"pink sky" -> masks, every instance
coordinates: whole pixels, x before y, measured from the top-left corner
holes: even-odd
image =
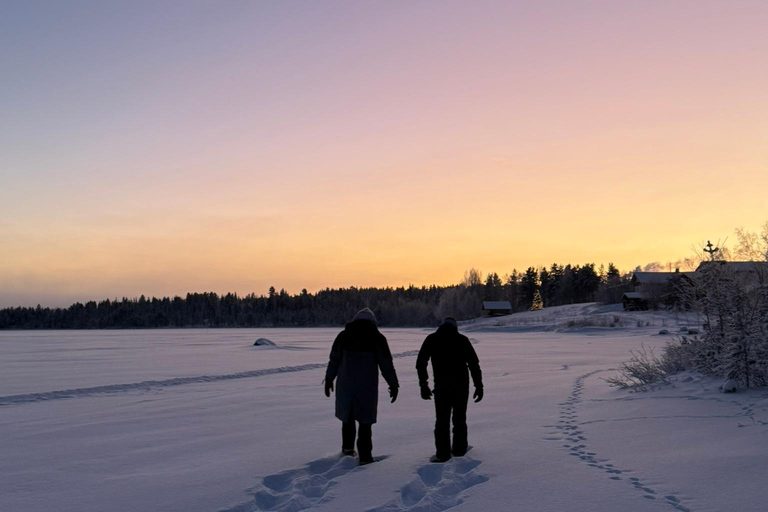
[[[104,7],[101,2],[11,4],[0,7],[0,64],[3,70],[0,130],[0,305],[55,304],[117,296],[168,295],[207,290],[265,293],[270,284],[294,292],[327,287],[455,283],[472,266],[502,274],[531,265],[612,261],[622,269],[689,256],[692,245],[732,235],[734,227],[756,228],[768,219],[768,5],[763,2],[326,2],[128,3]]]

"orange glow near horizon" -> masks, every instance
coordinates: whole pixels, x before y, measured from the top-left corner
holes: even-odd
[[[423,2],[401,6],[343,4],[345,8],[229,4],[203,11],[178,7],[118,6],[91,13],[100,22],[85,28],[68,18],[22,6],[4,16],[15,28],[0,32],[1,51],[13,68],[0,101],[6,115],[0,126],[4,146],[0,167],[0,306],[68,303],[108,297],[182,295],[191,290],[264,294],[270,285],[295,293],[329,287],[453,284],[471,267],[503,274],[532,265],[613,263],[626,272],[638,265],[679,260],[704,241],[731,238],[736,227],[757,230],[768,218],[768,65],[768,33],[763,29],[768,10],[762,3],[727,5],[717,2],[663,4],[587,2],[574,6],[545,2],[489,2],[483,10],[458,2]]]

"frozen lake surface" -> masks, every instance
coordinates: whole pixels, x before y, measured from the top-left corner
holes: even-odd
[[[374,454],[384,460],[361,468],[351,458],[339,458],[341,424],[333,417],[333,400],[324,397],[321,383],[331,343],[339,329],[268,329],[121,331],[64,331],[0,332],[0,505],[2,511],[185,511],[331,510],[643,511],[666,510],[715,511],[762,511],[768,498],[768,397],[763,389],[726,396],[717,390],[718,382],[695,375],[678,375],[670,386],[641,394],[609,388],[601,378],[642,344],[658,346],[666,341],[655,324],[639,326],[634,316],[616,327],[588,328],[559,332],[534,329],[527,313],[517,322],[482,322],[461,328],[474,341],[484,373],[486,396],[480,404],[469,403],[468,418],[471,452],[442,466],[426,462],[433,451],[434,404],[419,399],[414,354],[429,331],[420,329],[382,329],[389,341],[402,387],[397,403],[390,404],[382,381],[378,423],[374,427]],[[257,338],[268,338],[278,346],[252,346]]]

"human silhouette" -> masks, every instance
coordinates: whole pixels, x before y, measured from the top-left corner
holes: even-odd
[[[388,385],[392,404],[398,396],[399,384],[386,338],[378,330],[375,316],[370,309],[366,308],[357,313],[353,319],[336,338],[332,346],[325,379],[325,395],[330,398],[334,380],[338,377],[336,391],[335,415],[342,423],[342,453],[346,456],[353,456],[356,432],[356,420],[360,425],[357,433],[357,447],[361,466],[375,461],[372,456],[372,424],[376,423],[377,415],[379,368]]]
[[[470,371],[475,388],[474,396],[476,402],[480,402],[483,397],[482,374],[476,352],[467,337],[459,333],[455,318],[447,317],[435,332],[427,336],[418,354],[416,365],[422,397],[425,401],[434,396],[436,419],[434,434],[435,438],[436,453],[430,460],[434,462],[445,462],[453,456],[463,456],[468,450],[466,415],[469,396],[469,377]],[[434,391],[430,390],[428,383],[429,376],[427,366],[432,360]],[[451,444],[450,431],[451,417],[453,422],[453,444]]]

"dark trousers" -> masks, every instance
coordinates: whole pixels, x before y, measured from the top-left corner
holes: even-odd
[[[359,423],[359,428],[357,434],[357,450],[361,461],[368,461],[372,460],[372,424]],[[354,412],[352,412],[348,421],[342,423],[342,450],[349,450],[353,449],[355,445],[356,429],[356,424],[354,416]]]
[[[434,432],[437,458],[448,459],[451,455],[462,456],[466,453],[468,446],[466,416],[468,401],[468,394],[444,392],[435,392],[434,397],[436,412],[436,420]],[[451,418],[453,423],[453,443],[451,446],[450,429]]]

